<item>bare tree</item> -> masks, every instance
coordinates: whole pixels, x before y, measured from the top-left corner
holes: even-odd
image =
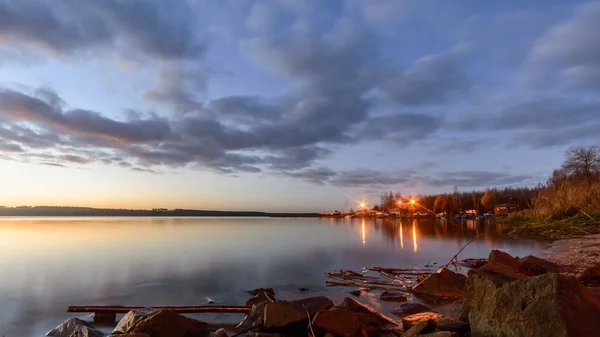
[[[561,168],[568,176],[576,178],[583,178],[587,180],[591,180],[596,175],[600,169],[600,146],[592,146],[588,147],[579,146],[571,148],[566,151],[566,159]]]

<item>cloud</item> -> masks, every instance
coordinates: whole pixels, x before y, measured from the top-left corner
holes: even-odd
[[[128,50],[134,49],[154,58],[167,60],[195,58],[203,54],[205,47],[194,26],[194,18],[185,1],[145,1],[141,0],[127,1],[112,0],[87,2],[60,0],[55,1],[5,0],[0,3],[0,43],[25,47],[32,47],[60,55],[74,55],[79,53],[102,52],[105,47],[116,47]]]
[[[577,6],[569,19],[551,28],[536,41],[530,52],[530,62],[536,69],[532,71],[541,73],[558,68],[561,76],[572,86],[596,91],[600,90],[600,40],[597,33],[600,29],[600,22],[598,18],[600,14],[600,1],[595,1]]]

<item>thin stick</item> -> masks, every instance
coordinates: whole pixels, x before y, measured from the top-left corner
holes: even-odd
[[[255,329],[260,327],[262,325],[258,324],[243,330],[229,337],[236,337],[251,331]]]
[[[313,337],[317,337],[316,336],[312,327],[312,320],[310,316],[310,314],[306,306],[307,305],[303,305],[306,311],[308,319],[308,325],[311,333]]]
[[[485,233],[485,231],[484,231],[478,235],[474,238],[468,242],[455,254],[447,264],[442,267],[447,268],[455,259],[458,260],[457,258],[458,256],[467,246]]]

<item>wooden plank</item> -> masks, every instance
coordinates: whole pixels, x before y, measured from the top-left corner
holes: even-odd
[[[251,307],[239,306],[152,306],[152,308],[163,310],[169,310],[180,313],[200,313],[204,312],[211,313],[241,313],[245,314],[250,313]],[[134,306],[68,306],[66,312],[83,312],[106,313],[126,313],[133,310],[137,310],[146,307]]]

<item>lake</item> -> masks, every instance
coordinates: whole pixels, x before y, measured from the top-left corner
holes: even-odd
[[[358,271],[366,267],[409,267],[435,263],[444,265],[465,244],[480,233],[485,232],[461,253],[460,259],[486,257],[492,248],[501,249],[513,255],[539,254],[546,247],[543,243],[515,239],[497,234],[495,223],[475,220],[414,220],[282,218],[0,218],[0,337],[41,336],[67,318],[76,317],[89,320],[89,314],[69,314],[64,311],[70,305],[205,305],[209,298],[222,305],[242,305],[250,296],[244,290],[260,287],[274,287],[279,300],[325,294],[338,304],[352,288],[326,287],[324,272],[344,268]],[[243,318],[238,314],[203,314],[194,317],[210,322],[233,323]],[[358,298],[384,312],[394,309],[396,304],[380,304],[375,293]],[[308,293],[299,293],[298,287],[310,288]]]

